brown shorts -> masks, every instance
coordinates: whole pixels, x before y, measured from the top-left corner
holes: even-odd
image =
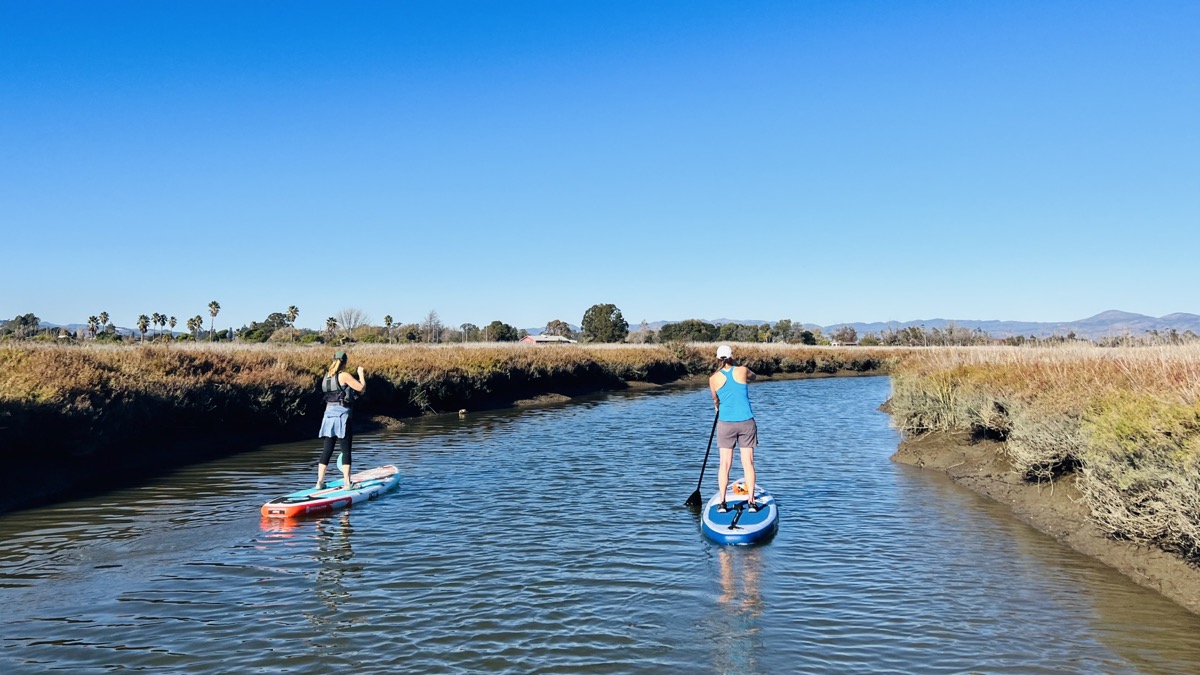
[[[758,445],[756,421],[753,419],[743,421],[733,422],[718,422],[717,428],[718,448],[754,448]]]

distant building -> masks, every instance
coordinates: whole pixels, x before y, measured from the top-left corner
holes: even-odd
[[[541,344],[576,344],[577,341],[565,337],[554,335],[543,335],[527,335],[518,341],[522,343]]]

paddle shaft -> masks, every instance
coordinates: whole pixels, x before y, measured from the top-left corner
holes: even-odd
[[[688,503],[694,503],[698,505],[702,502],[701,492],[700,492],[704,474],[707,464],[708,459],[710,455],[712,443],[716,430],[719,417],[719,411],[714,419],[709,439],[696,490],[688,499]]]

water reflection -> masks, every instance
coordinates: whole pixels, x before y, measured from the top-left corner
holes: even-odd
[[[980,583],[987,579],[1019,578],[1022,583],[981,589],[986,593],[1006,596],[1025,606],[1038,606],[1041,611],[1081,617],[1088,626],[1086,633],[1105,649],[1092,652],[1113,654],[1097,662],[1110,672],[1119,663],[1129,663],[1152,673],[1162,668],[1155,665],[1194,658],[1200,642],[1195,635],[1182,642],[1180,636],[1197,618],[1178,605],[1140,587],[1111,568],[1088,557],[1074,554],[1068,546],[1011,517],[1008,507],[964,490],[942,475],[903,467],[900,485],[910,503],[917,504],[930,516],[929,525],[934,530],[949,526],[954,532],[973,522],[976,536],[955,539],[967,561],[990,558],[996,577],[972,576]],[[996,617],[996,624],[1013,625],[1013,615]],[[986,605],[994,607],[1006,604],[992,601]]]
[[[340,603],[351,598],[351,583],[347,583],[347,577],[353,578],[362,569],[361,565],[351,565],[350,561],[355,557],[351,542],[353,533],[350,510],[343,510],[338,513],[320,520],[316,524],[316,545],[315,558],[318,563],[318,571],[315,578],[314,589],[318,597],[331,612],[337,610]],[[321,622],[314,619],[315,624]]]
[[[714,672],[750,674],[759,672],[759,655],[764,649],[760,619],[765,609],[761,589],[763,548],[759,547],[719,547],[716,551],[719,585],[717,600],[718,615],[715,624]]]

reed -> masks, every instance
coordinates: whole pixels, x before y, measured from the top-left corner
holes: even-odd
[[[333,348],[302,345],[189,344],[130,346],[97,344],[71,345],[10,343],[0,346],[0,447],[27,449],[31,453],[84,455],[134,440],[170,438],[172,433],[207,434],[296,429],[319,411],[318,380],[332,358]],[[362,413],[396,417],[501,406],[543,394],[568,394],[623,388],[630,382],[664,383],[709,372],[714,366],[714,344],[543,346],[489,343],[462,345],[351,345],[351,369],[361,365],[368,372],[368,392],[359,405]],[[898,361],[902,352],[890,349],[820,348],[786,345],[737,345],[739,358],[762,374],[794,373],[885,372]]]
[[[1001,440],[1015,470],[1028,480],[1038,481],[1073,475],[1094,520],[1112,537],[1151,544],[1200,564],[1200,344],[1107,348],[1078,345],[1046,348],[998,347],[915,352],[895,369],[890,409],[900,429],[915,434],[938,430],[964,431]]]

